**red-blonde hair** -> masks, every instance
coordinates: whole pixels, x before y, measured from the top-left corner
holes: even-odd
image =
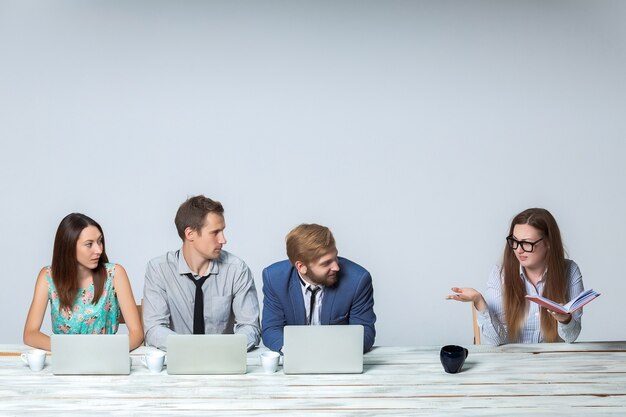
[[[316,224],[300,224],[288,233],[286,237],[286,244],[287,256],[294,266],[296,261],[300,261],[305,264],[309,264],[323,255],[327,252],[335,247],[335,240],[331,232],[327,227]]]

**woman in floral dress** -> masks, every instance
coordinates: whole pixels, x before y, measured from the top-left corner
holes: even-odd
[[[32,347],[50,350],[50,337],[41,332],[41,327],[49,301],[51,309],[52,329],[53,333],[78,334],[113,334],[117,332],[121,313],[128,328],[130,350],[137,347],[143,342],[143,329],[127,274],[122,265],[109,263],[106,253],[103,231],[99,224],[87,216],[77,213],[72,213],[65,217],[59,225],[55,238],[51,265],[42,268],[37,278],[33,299],[28,314],[24,330],[24,343]]]

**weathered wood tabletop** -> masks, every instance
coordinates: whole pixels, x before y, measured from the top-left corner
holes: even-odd
[[[130,376],[53,376],[50,371],[50,357],[43,371],[31,372],[18,355],[28,348],[21,345],[0,345],[0,415],[161,415],[360,415],[531,416],[626,416],[626,342],[599,342],[594,343],[488,346],[467,346],[470,352],[462,373],[450,375],[444,372],[439,360],[439,347],[377,347],[364,356],[364,373],[349,375],[284,375],[281,368],[273,375],[264,374],[257,359],[261,349],[249,353],[247,374],[232,376],[171,376],[165,370],[158,374],[152,374],[140,364],[139,357],[146,347],[131,352],[133,364]]]

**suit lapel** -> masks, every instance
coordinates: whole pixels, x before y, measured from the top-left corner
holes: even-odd
[[[337,284],[332,287],[325,287],[323,297],[322,303],[321,320],[321,324],[326,325],[330,324],[332,307],[335,299],[336,291]]]
[[[289,292],[292,304],[294,311],[294,315],[297,325],[306,325],[306,316],[304,303],[301,286],[298,274],[296,269],[292,268],[290,277],[289,288]]]

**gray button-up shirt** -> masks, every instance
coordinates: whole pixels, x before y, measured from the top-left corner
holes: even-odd
[[[143,300],[143,320],[146,344],[165,350],[167,336],[171,334],[192,334],[195,296],[195,284],[185,275],[191,272],[182,254],[182,250],[176,250],[151,260],[148,264],[145,276]],[[222,250],[219,258],[212,260],[208,272],[210,277],[203,283],[205,334],[246,334],[248,341],[248,350],[260,343],[259,306],[253,277],[249,268],[242,260],[231,254]]]

